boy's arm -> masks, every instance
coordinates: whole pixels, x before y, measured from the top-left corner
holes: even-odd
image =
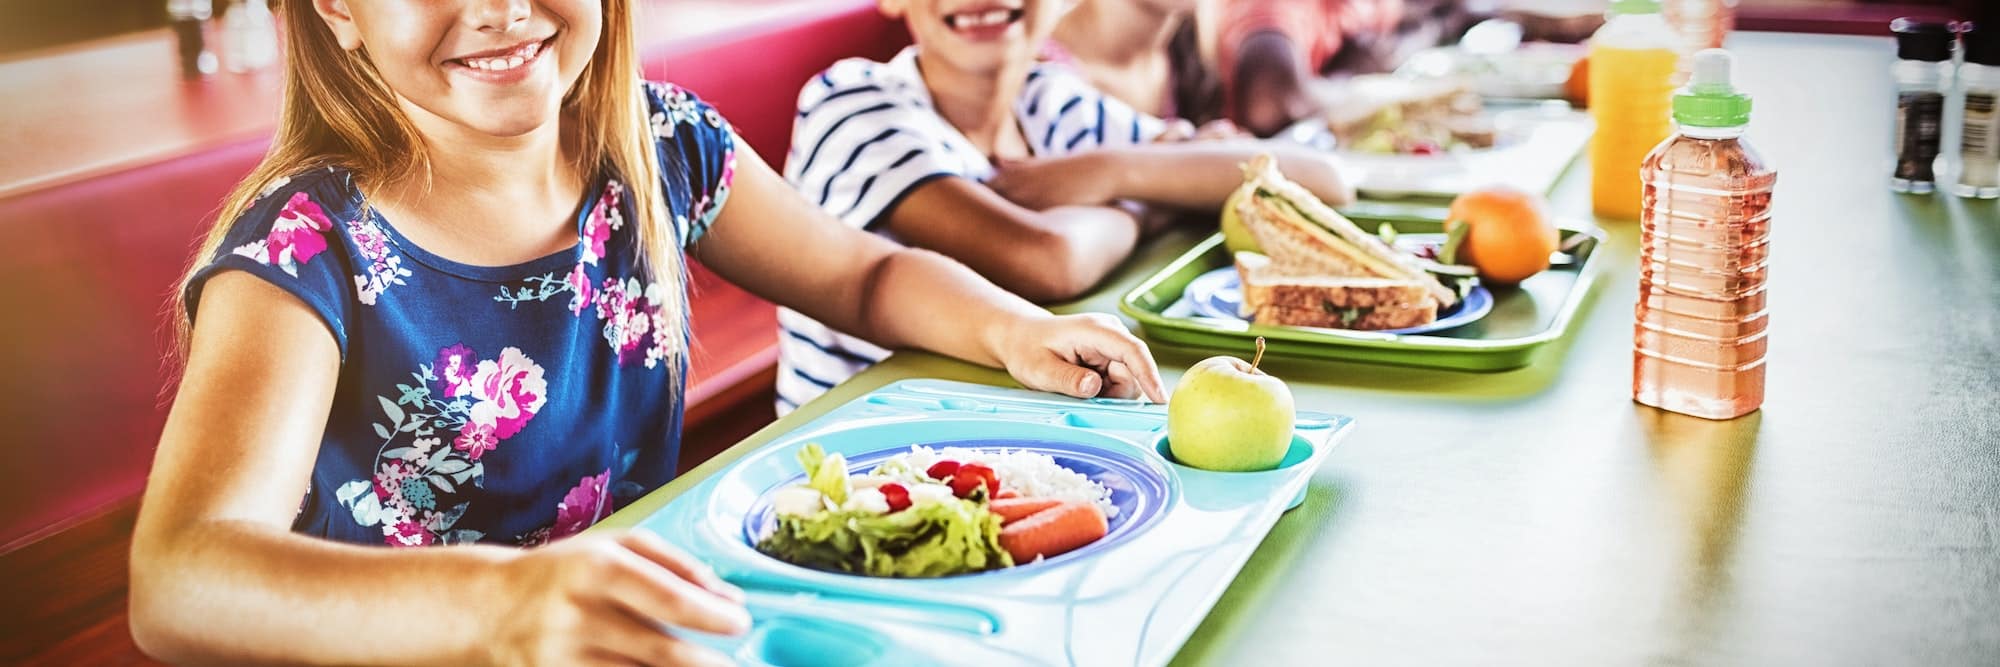
[[[1054,158],[1007,163],[987,185],[1011,202],[1032,210],[1066,206],[1097,206],[1124,199],[1150,204],[1193,209],[1218,209],[1243,181],[1242,166],[1261,152],[1276,157],[1280,171],[1331,206],[1342,206],[1354,200],[1354,188],[1342,177],[1333,158],[1310,148],[1263,141],[1215,141],[1111,147]]]
[[[987,187],[967,179],[946,176],[919,185],[887,214],[886,227],[900,242],[953,257],[1009,291],[1039,303],[1074,299],[1101,281],[1134,249],[1141,232],[1139,219],[1127,210],[1107,205],[1057,205],[1038,211],[1015,204]]]
[[[1084,397],[1102,395],[1164,400],[1165,393],[1147,348],[1113,317],[1101,314],[1054,316],[984,279],[961,263],[932,251],[906,247],[880,236],[836,222],[781,179],[747,146],[739,147],[732,194],[710,231],[693,247],[695,257],[718,274],[760,296],[795,309],[830,326],[890,348],[917,347],[980,364],[1003,367],[1026,387]],[[969,226],[982,213],[972,209],[945,209],[938,220],[961,219],[956,228],[969,238],[989,233]],[[947,177],[931,179],[895,208],[904,209],[940,184],[963,180]],[[1124,257],[1094,241],[1085,244],[1115,259]],[[1123,245],[1128,251],[1136,231],[1126,230]],[[1042,257],[1043,270],[1064,270]],[[1128,215],[1121,223],[1136,226]]]

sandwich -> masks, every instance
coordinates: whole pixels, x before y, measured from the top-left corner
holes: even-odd
[[[1236,267],[1243,279],[1244,315],[1259,323],[1356,330],[1384,330],[1408,328],[1434,322],[1440,306],[1435,297],[1416,281],[1366,277],[1287,275],[1274,267],[1268,257],[1256,253],[1241,252],[1236,255]]]
[[[1243,288],[1245,313],[1260,323],[1370,330],[1405,328],[1433,322],[1440,310],[1456,305],[1460,294],[1434,277],[1416,257],[1398,251],[1321,202],[1306,189],[1282,177],[1269,156],[1258,156],[1245,168],[1246,181],[1233,200],[1245,231],[1254,239],[1262,253],[1241,252],[1234,257]]]
[[[1482,99],[1463,82],[1443,79],[1416,79],[1387,75],[1363,75],[1350,78],[1327,95],[1325,122],[1339,145],[1366,152],[1393,153],[1415,152],[1420,144],[1443,150],[1456,146],[1485,149],[1497,143],[1496,127],[1483,111]]]

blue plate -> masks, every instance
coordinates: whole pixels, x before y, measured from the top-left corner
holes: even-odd
[[[1189,282],[1184,293],[1196,314],[1207,317],[1250,322],[1251,318],[1239,314],[1243,301],[1240,276],[1234,267],[1223,267],[1206,272]],[[1484,317],[1494,306],[1492,294],[1483,286],[1475,285],[1459,303],[1440,312],[1437,319],[1427,324],[1399,329],[1379,330],[1374,333],[1401,334],[1417,334],[1441,331],[1465,325]]]
[[[1043,439],[1017,438],[984,438],[920,443],[936,449],[951,447],[997,452],[1001,450],[1026,451],[1050,456],[1057,464],[1083,475],[1110,490],[1110,501],[1117,511],[1108,520],[1108,532],[1104,537],[1086,546],[1058,556],[1009,568],[957,576],[975,576],[1005,572],[1016,572],[1071,560],[1109,549],[1149,528],[1162,515],[1171,496],[1171,483],[1157,466],[1124,453],[1082,443]],[[742,522],[742,538],[753,547],[759,539],[775,530],[776,519],[770,500],[773,493],[783,487],[805,483],[805,474],[801,473],[769,488],[751,505]],[[908,452],[908,445],[858,454],[848,458],[850,474],[867,472],[894,456]]]

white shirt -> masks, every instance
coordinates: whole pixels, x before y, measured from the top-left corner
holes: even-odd
[[[983,182],[995,173],[987,157],[936,111],[918,68],[916,47],[908,47],[885,64],[858,58],[841,61],[807,83],[801,91],[784,175],[805,197],[848,225],[880,232],[889,212],[912,190],[936,177],[961,177]],[[1032,69],[1015,105],[1015,116],[1035,157],[1053,157],[1103,146],[1125,146],[1150,142],[1164,130],[1164,123],[1096,90],[1080,76],[1062,66],[1043,62]],[[889,352],[866,341],[840,333],[791,309],[779,308],[781,339],[777,386],[779,414],[784,414],[887,356]]]

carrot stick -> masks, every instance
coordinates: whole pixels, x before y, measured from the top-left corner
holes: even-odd
[[[1053,557],[1089,544],[1104,536],[1108,531],[1108,523],[1103,511],[1093,503],[1072,501],[1063,503],[1057,507],[1039,512],[1003,528],[999,538],[1002,547],[1012,555],[1016,564],[1026,563],[1037,557]]]
[[[1061,504],[1061,500],[1050,498],[1017,498],[996,499],[990,504],[989,508],[993,513],[1002,517],[1004,525],[1011,524],[1017,521]]]

